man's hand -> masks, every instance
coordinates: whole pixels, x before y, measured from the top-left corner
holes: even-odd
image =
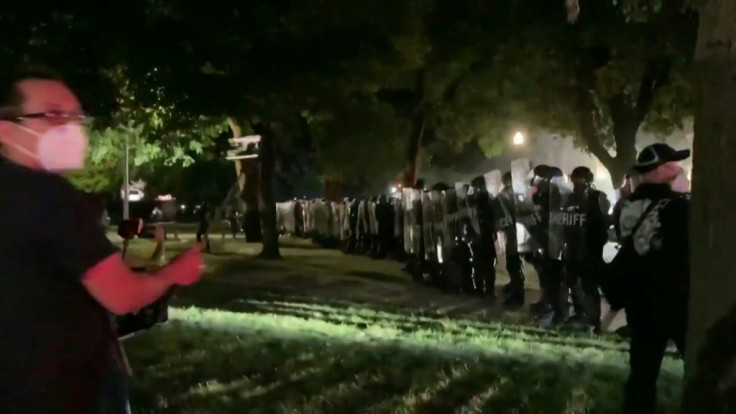
[[[192,248],[173,259],[171,263],[166,267],[175,266],[180,270],[176,272],[172,272],[169,278],[171,282],[178,285],[187,286],[192,284],[198,281],[201,275],[203,267],[203,263],[201,253],[202,246],[198,243]]]

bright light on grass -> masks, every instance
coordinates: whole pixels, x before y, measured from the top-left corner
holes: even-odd
[[[130,340],[126,344],[136,376],[133,397],[134,411],[161,413],[205,412],[218,413],[265,412],[333,413],[358,412],[453,412],[462,408],[474,412],[620,412],[622,389],[628,370],[625,348],[618,341],[588,337],[566,337],[557,334],[475,322],[442,320],[351,308],[345,309],[285,302],[275,303],[258,301],[259,312],[242,313],[191,308],[171,310],[172,322]],[[682,369],[680,361],[665,358],[659,389],[664,412],[676,412]]]

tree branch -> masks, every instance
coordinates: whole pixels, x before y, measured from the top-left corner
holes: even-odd
[[[578,88],[578,107],[579,117],[580,137],[587,147],[603,164],[607,166],[614,162],[614,159],[605,147],[595,125],[594,118],[594,114],[596,110],[595,103],[590,92],[580,85]]]
[[[634,108],[634,119],[639,125],[643,122],[649,110],[658,90],[669,81],[670,62],[666,60],[650,60],[648,63],[640,84],[638,93],[637,102]]]

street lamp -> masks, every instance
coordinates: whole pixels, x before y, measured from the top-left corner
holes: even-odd
[[[521,132],[516,132],[514,136],[513,137],[513,145],[518,146],[523,145],[525,142],[525,135]]]

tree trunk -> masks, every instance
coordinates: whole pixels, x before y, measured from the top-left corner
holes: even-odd
[[[606,167],[609,172],[614,190],[618,188],[622,185],[625,176],[636,162],[637,152],[635,145],[636,141],[636,136],[639,126],[637,123],[636,127],[624,128],[615,136],[616,148],[616,156],[602,163]]]
[[[616,156],[612,155],[604,145],[596,125],[594,115],[597,109],[590,91],[583,87],[578,87],[579,125],[581,138],[587,148],[601,163],[608,170],[614,190],[620,187],[626,174],[636,161],[636,136],[641,123],[635,117],[634,110],[623,108],[611,116],[614,127],[614,139],[616,146]]]
[[[325,199],[334,202],[340,202],[342,199],[342,180],[330,180],[328,179],[324,181],[324,191],[323,191]]]
[[[421,144],[425,129],[424,116],[420,109],[412,118],[409,144],[407,150],[407,169],[404,186],[410,188],[414,186],[418,178],[418,169],[419,155],[421,148]]]
[[[245,212],[243,220],[243,230],[246,238],[246,242],[257,243],[262,241],[261,225],[260,223],[258,203],[259,183],[258,167],[257,162],[250,160],[234,160],[236,173],[241,194],[245,204]],[[243,129],[241,124],[235,117],[228,117],[227,120],[233,134],[234,139],[243,136]]]
[[[258,202],[260,214],[260,218],[263,237],[263,246],[259,257],[269,259],[280,259],[281,257],[279,250],[279,236],[277,226],[276,204],[274,192],[275,147],[275,136],[273,131],[269,125],[265,123],[260,122],[252,125],[255,133],[261,136],[261,140],[259,149],[260,181]]]
[[[258,243],[263,241],[262,227],[260,219],[259,195],[261,186],[259,172],[259,163],[256,159],[238,160],[241,166],[241,175],[243,183],[241,195],[245,204],[245,211],[243,221],[243,230],[245,234],[246,242],[253,243]]]
[[[733,210],[735,205],[736,180],[729,179],[736,161],[736,117],[732,114],[736,103],[736,58],[733,47],[736,42],[736,0],[703,2],[700,10],[698,40],[695,53],[695,63],[698,76],[693,169],[693,193],[690,218],[691,250],[690,312],[685,369],[687,383],[682,412],[689,413],[697,406],[697,412],[724,412],[724,406],[720,405],[717,372],[706,372],[713,367],[719,367],[721,376],[733,367],[735,326],[717,331],[710,329],[718,321],[730,323],[726,316],[736,302],[736,262],[733,258],[733,248],[736,244],[736,215]],[[720,348],[725,352],[708,352],[708,348]],[[703,377],[711,379],[705,383]]]

